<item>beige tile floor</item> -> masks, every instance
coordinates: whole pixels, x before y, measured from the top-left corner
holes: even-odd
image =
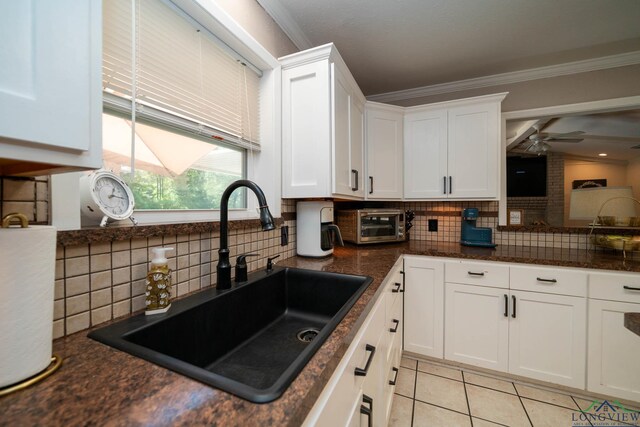
[[[598,426],[607,427],[633,425],[640,426],[640,413],[628,413],[618,408],[613,414],[615,422],[594,417],[603,415],[603,411],[591,410],[592,424],[580,410],[587,410],[593,401],[570,395],[558,390],[545,389],[517,382],[512,382],[478,373],[414,359],[403,356],[397,383],[389,426],[406,427],[431,426],[438,427],[475,427],[510,426],[557,427]],[[619,413],[622,418],[616,418]]]

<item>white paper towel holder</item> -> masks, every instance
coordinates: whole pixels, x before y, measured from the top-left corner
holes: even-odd
[[[51,358],[51,362],[45,369],[38,373],[17,383],[4,387],[0,388],[0,398],[11,393],[24,389],[45,379],[55,372],[62,364],[62,358],[54,354]],[[28,219],[24,214],[16,213],[10,213],[3,217],[0,226],[3,228],[9,228],[12,223],[18,221],[21,228],[28,228]]]

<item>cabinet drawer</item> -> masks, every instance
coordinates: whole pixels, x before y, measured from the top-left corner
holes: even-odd
[[[358,397],[365,381],[374,375],[373,361],[381,359],[387,355],[379,348],[381,332],[383,327],[385,312],[385,298],[380,297],[351,344],[322,393],[304,422],[304,426],[332,427],[336,425],[343,425],[353,410],[353,403]],[[371,358],[370,371],[366,376],[355,375],[355,368],[365,369],[368,358]],[[374,355],[366,349],[369,344],[376,348]]]
[[[402,335],[402,323],[403,319],[402,312],[402,302],[401,298],[396,298],[390,313],[386,318],[384,326],[384,333],[387,339],[387,344],[386,348],[387,350],[386,361],[389,361],[391,357],[393,344],[395,339]],[[390,303],[389,299],[386,303]]]
[[[640,303],[640,274],[636,273],[631,274],[619,273],[589,273],[589,298],[635,303]]]
[[[510,269],[510,285],[511,289],[537,292],[566,295],[586,297],[587,291],[587,272],[555,268],[534,267],[522,266],[512,266]]]
[[[404,279],[402,273],[401,274],[402,269],[397,267],[393,272],[389,278],[384,291],[386,295],[387,302],[386,313],[386,317],[389,317],[391,315],[391,311],[393,307],[397,301],[402,300],[401,296],[404,292]]]
[[[458,262],[454,261],[445,263],[445,281],[463,284],[479,285],[502,288],[509,288],[509,267],[505,265],[462,261]]]

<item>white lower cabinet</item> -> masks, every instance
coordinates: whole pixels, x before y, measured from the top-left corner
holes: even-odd
[[[640,402],[640,364],[638,360],[640,353],[640,337],[624,327],[624,313],[633,312],[640,312],[640,274],[602,273],[592,273],[589,278],[589,329],[587,390]]]
[[[586,299],[581,297],[557,295],[520,291],[511,291],[511,314],[509,326],[509,372],[515,374],[576,388],[584,389],[586,364],[585,354],[586,348]]]
[[[402,298],[398,296],[401,292],[393,292],[402,270],[402,259],[399,259],[383,284],[378,299],[317,401],[304,422],[303,426],[385,426],[388,421],[402,348]]]
[[[508,305],[508,290],[483,286],[452,283],[445,283],[445,359],[500,371],[507,371],[508,365],[508,336],[509,328]]]
[[[444,354],[444,265],[442,261],[418,256],[405,256],[404,263],[405,278],[404,295],[404,315],[405,319],[404,336],[404,348],[409,351],[431,357],[442,358]]]
[[[453,260],[414,257],[411,262],[404,261],[407,277],[405,307],[405,350],[431,356],[428,346],[416,346],[414,336],[406,331],[425,331],[412,324],[416,317],[407,317],[413,311],[424,317],[429,316],[418,309],[430,310],[429,299],[434,300],[431,295],[411,295],[412,275],[417,277],[415,265],[422,262],[436,272],[438,264],[445,267],[444,292],[444,359],[577,388],[584,389],[586,381],[586,347],[587,273],[579,270]]]

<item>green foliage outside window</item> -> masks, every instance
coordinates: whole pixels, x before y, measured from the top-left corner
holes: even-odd
[[[122,173],[123,178],[127,181],[134,194],[136,209],[140,210],[203,209],[220,209],[220,198],[225,188],[234,181],[242,178],[242,176],[194,169],[190,169],[178,177],[169,177],[138,169],[132,181],[130,173]],[[246,199],[244,189],[238,189],[232,193],[229,202],[229,208],[244,208]]]

